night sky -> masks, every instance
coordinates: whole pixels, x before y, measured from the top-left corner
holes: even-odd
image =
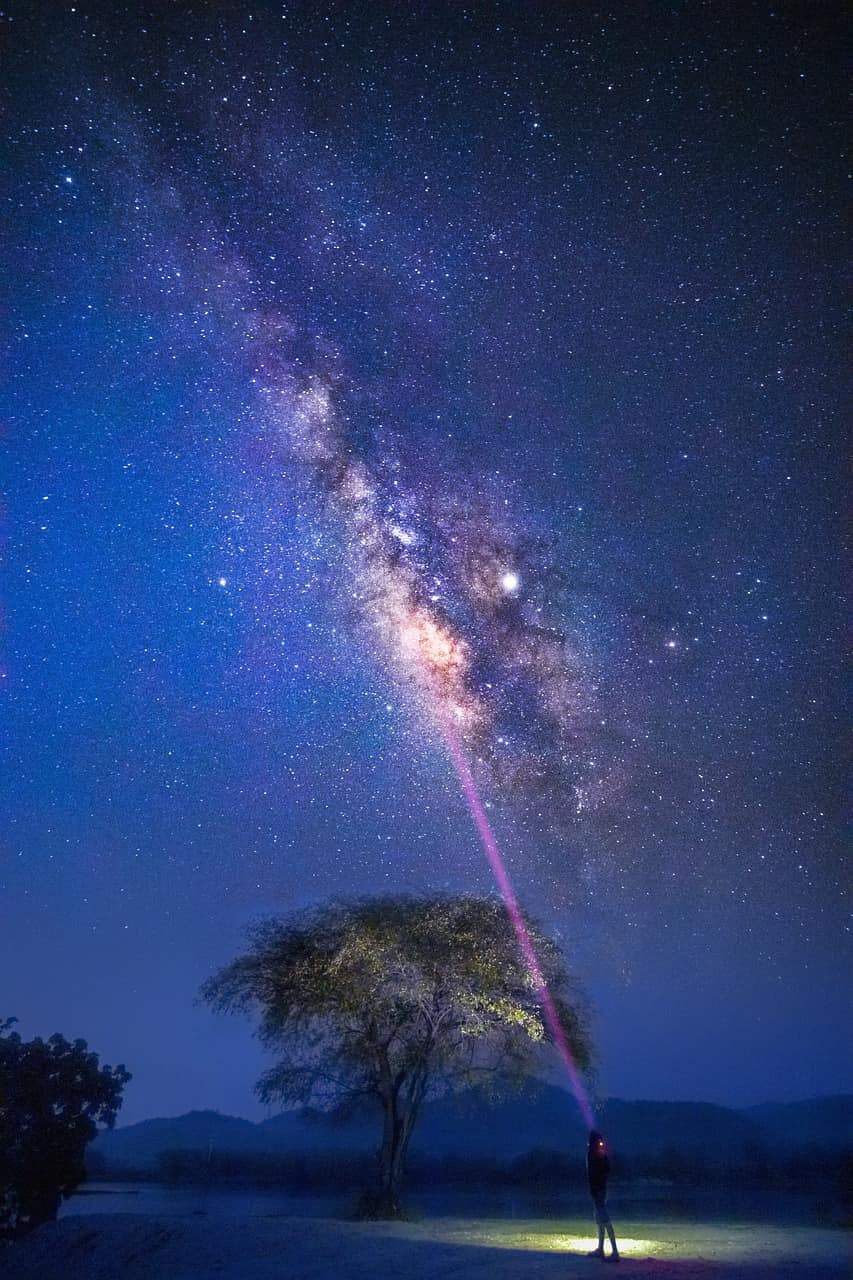
[[[346,893],[494,889],[441,728],[459,733],[521,900],[558,933],[595,1006],[602,1094],[745,1104],[853,1089],[849,996],[851,952],[842,837],[842,145],[844,26],[834,3],[416,4],[88,4],[13,3],[6,12],[4,490],[2,845],[0,867],[0,1015],[17,1014],[25,1036],[59,1030],[133,1070],[122,1121],[204,1107],[259,1117],[251,1089],[262,1060],[249,1026],[194,1004],[200,981],[235,955],[250,920]]]

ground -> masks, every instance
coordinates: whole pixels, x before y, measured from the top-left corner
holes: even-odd
[[[540,1280],[614,1273],[616,1268],[584,1256],[593,1245],[588,1225],[578,1220],[548,1221],[431,1219],[415,1223],[354,1223],[331,1219],[159,1217],[123,1214],[70,1217],[45,1227],[23,1242],[0,1247],[0,1274],[6,1280],[364,1280],[365,1276],[393,1280]],[[617,1274],[636,1280],[643,1278],[722,1280],[840,1280],[850,1274],[849,1237],[837,1229],[650,1221],[633,1224],[623,1238],[623,1255]]]

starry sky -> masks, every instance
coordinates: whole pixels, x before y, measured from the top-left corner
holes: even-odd
[[[3,146],[5,305],[0,954],[3,1006],[26,1035],[64,1031],[133,1070],[122,1121],[204,1107],[259,1117],[250,1089],[262,1061],[248,1027],[195,1004],[199,982],[236,954],[249,921],[342,894],[494,889],[441,729],[451,722],[467,755],[520,899],[559,936],[594,1005],[602,1095],[750,1103],[853,1089],[848,997],[851,952],[842,837],[842,160],[844,27],[833,3],[538,3],[88,5],[11,3],[3,18],[7,107]]]

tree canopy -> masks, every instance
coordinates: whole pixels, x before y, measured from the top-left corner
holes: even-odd
[[[504,903],[497,898],[440,896],[428,897],[389,896],[327,905],[260,923],[250,931],[248,951],[209,979],[202,987],[202,998],[221,1011],[240,1011],[258,1016],[260,1040],[280,1056],[256,1086],[262,1099],[329,1107],[367,1097],[379,1104],[383,1119],[377,1211],[394,1213],[405,1156],[422,1101],[427,1094],[484,1082],[491,1077],[516,1080],[545,1067],[551,1038],[538,1001],[536,981],[521,954]],[[592,1052],[585,1001],[557,946],[531,917],[524,917],[566,1039],[581,1071],[591,1068]]]
[[[69,1041],[61,1035],[24,1041],[11,1028],[16,1019],[0,1020],[0,1237],[21,1235],[56,1217],[61,1198],[68,1198],[85,1177],[84,1154],[86,1144],[95,1137],[98,1124],[113,1125],[121,1103],[123,1087],[132,1078],[123,1066],[99,1066],[98,1055],[89,1051],[85,1040]]]

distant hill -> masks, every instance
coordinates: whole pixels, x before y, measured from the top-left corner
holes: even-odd
[[[468,1095],[440,1100],[424,1113],[422,1124],[413,1140],[413,1153],[464,1154],[509,1160],[536,1148],[571,1153],[585,1150],[585,1133],[574,1099],[562,1089],[547,1087],[529,1096],[501,1100],[492,1104]],[[733,1146],[739,1151],[745,1142],[757,1139],[755,1124],[739,1112],[705,1103],[628,1102],[613,1099],[601,1109],[600,1122],[614,1149],[626,1156],[656,1155],[675,1147],[686,1154],[702,1151],[708,1159],[721,1159]]]
[[[853,1095],[837,1095],[785,1104],[763,1104],[749,1108],[743,1113],[760,1126],[768,1145],[774,1148],[804,1147],[812,1144],[834,1150],[853,1148]]]
[[[101,1131],[91,1147],[91,1151],[102,1155],[110,1167],[150,1168],[155,1166],[159,1155],[166,1150],[207,1150],[211,1145],[220,1151],[259,1152],[268,1150],[258,1126],[249,1121],[212,1111],[194,1111],[178,1117],[150,1119],[127,1127]]]
[[[746,1146],[760,1141],[760,1131],[756,1123],[739,1111],[708,1103],[635,1101],[627,1102],[615,1099],[608,1102],[603,1110],[602,1123],[615,1150],[627,1156],[656,1156],[675,1150],[688,1157],[701,1157],[709,1161],[724,1161],[734,1154],[740,1156]]]
[[[767,1104],[740,1111],[705,1103],[609,1100],[601,1111],[601,1124],[616,1152],[628,1157],[653,1157],[673,1151],[712,1162],[741,1157],[746,1148],[765,1148],[779,1155],[813,1145],[830,1151],[853,1146],[853,1095],[784,1104]],[[258,1124],[208,1110],[168,1119],[154,1119],[100,1134],[90,1149],[112,1168],[154,1168],[161,1152],[180,1150],[286,1155],[318,1155],[371,1150],[377,1139],[377,1116],[367,1110],[342,1122],[307,1110],[284,1113]],[[584,1149],[584,1133],[573,1098],[561,1089],[545,1086],[538,1090],[491,1102],[471,1093],[437,1100],[425,1107],[413,1141],[413,1155],[485,1157],[504,1163],[537,1148],[571,1154]]]

